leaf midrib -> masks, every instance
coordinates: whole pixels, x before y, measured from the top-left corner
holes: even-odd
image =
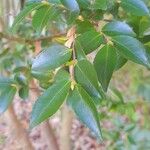
[[[117,41],[113,38],[114,41],[121,46],[126,49],[130,52],[135,56],[135,54],[131,51],[133,50],[129,50],[128,47],[127,47],[123,45],[119,42]],[[145,65],[145,61],[144,63],[143,61],[140,57],[136,55],[136,56],[140,61],[143,65],[143,62]],[[146,60],[146,64],[147,64],[147,60],[148,62],[146,55],[145,56]],[[143,50],[143,52],[144,52],[144,51]]]
[[[93,87],[98,91],[98,90],[95,86],[94,84],[93,86],[93,84],[89,79],[84,73],[81,68],[80,68],[78,64],[76,65],[80,71],[84,76],[90,83],[92,86]],[[98,80],[97,81],[98,83]]]
[[[67,86],[68,83],[69,85],[70,81],[66,82],[66,83],[54,96],[46,106],[45,108],[44,106],[44,108],[40,113],[38,116],[40,116],[38,118],[42,117],[41,116],[49,106],[53,101],[57,95],[61,92],[64,87]],[[39,121],[33,121],[32,124],[34,124],[38,122]],[[61,81],[60,80],[60,82],[61,82]]]

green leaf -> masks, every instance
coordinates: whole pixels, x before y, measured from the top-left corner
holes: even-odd
[[[44,50],[34,59],[32,67],[32,71],[43,72],[54,69],[59,67],[63,64],[67,62],[71,57],[71,49],[68,48],[62,45],[58,44],[54,44],[52,45],[48,48]]]
[[[32,24],[35,30],[39,32],[39,33],[42,32],[43,28],[47,26],[49,21],[55,20],[57,17],[59,13],[59,10],[54,6],[46,5],[44,5],[38,9],[34,15],[32,20]]]
[[[114,47],[110,45],[107,45],[103,47],[97,54],[94,61],[94,65],[97,72],[98,78],[105,92],[106,91],[107,91],[108,86],[113,73],[116,66],[116,64],[117,56],[116,51]]]
[[[12,101],[16,93],[16,87],[14,87],[10,85],[10,86],[4,89],[0,94],[0,114],[1,114],[6,111],[7,107],[8,108]]]
[[[14,84],[14,81],[11,79],[4,77],[0,77],[0,91],[7,88],[11,85]]]
[[[120,2],[121,7],[123,7],[125,11],[129,12],[134,15],[140,16],[149,15],[149,11],[145,3],[141,0],[121,0],[121,4]]]
[[[78,3],[77,4],[76,0],[60,0],[63,5],[73,12],[79,12],[80,11]]]
[[[103,32],[108,35],[112,36],[117,35],[126,35],[135,37],[136,35],[130,26],[124,22],[116,21],[111,21],[113,22],[108,23],[103,27],[102,32]]]
[[[27,85],[28,84],[28,80],[27,79],[24,75],[19,73],[20,74],[16,74],[15,77],[14,77],[16,82],[21,85]]]
[[[53,77],[53,72],[51,71],[44,72],[40,72],[32,71],[32,76],[38,80],[41,81],[48,81],[52,79]]]
[[[77,60],[87,59],[86,58],[86,56],[84,52],[83,48],[78,40],[76,39],[74,46],[75,48]]]
[[[120,55],[121,54],[117,54],[117,60],[115,69],[116,71],[123,67],[127,62],[128,60]]]
[[[20,98],[23,98],[21,99],[26,100],[28,98],[29,94],[29,87],[28,86],[24,86],[19,89],[19,94]]]
[[[17,28],[20,22],[22,22],[22,20],[34,10],[35,10],[43,6],[44,5],[48,5],[44,3],[32,3],[28,5],[17,15],[17,17],[15,19],[11,28],[12,31],[14,32]]]
[[[65,80],[69,80],[70,78],[70,76],[69,72],[64,69],[60,69],[60,71],[59,69],[55,76],[55,79],[53,79],[57,82],[59,82]]]
[[[115,36],[113,37],[112,38],[112,39],[116,46],[118,50],[118,52],[126,58],[136,63],[144,65],[147,67],[149,67],[150,65],[148,62],[148,59],[145,52],[145,48],[144,48],[143,44],[136,39],[132,37],[128,36]]]
[[[84,60],[78,61],[78,62],[75,66],[75,78],[78,83],[84,88],[95,101],[95,102],[99,102],[104,96],[103,96],[104,94],[102,92],[98,83],[98,80],[96,72],[93,65],[87,60],[85,58]]]
[[[99,119],[97,110],[95,105],[94,104],[92,99],[88,94],[82,87],[78,86],[75,87],[75,88],[70,94],[67,100],[68,103],[72,108],[79,119],[94,133],[97,137],[101,139],[101,133]]]
[[[86,32],[77,37],[77,39],[80,43],[83,48],[84,52],[87,54],[95,50],[102,44],[104,40],[102,35],[99,35],[101,34],[95,31],[96,30],[93,30]]]
[[[144,17],[146,16],[142,17],[141,21],[140,19],[139,28],[139,36],[142,37],[149,35],[150,35],[150,21],[149,17]]]
[[[77,33],[81,34],[82,33],[86,32],[90,30],[93,30],[93,26],[90,22],[86,20],[82,21],[81,20],[77,20],[76,23]]]
[[[64,101],[68,93],[70,86],[70,81],[62,80],[64,81],[57,82],[55,83],[46,90],[44,92],[38,99],[35,103],[33,107],[30,123],[30,127],[32,128],[44,121],[50,117],[57,112],[58,109],[60,108]]]

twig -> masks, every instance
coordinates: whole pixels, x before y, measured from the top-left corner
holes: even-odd
[[[55,38],[60,37],[65,35],[65,33],[60,33],[49,36],[41,37],[40,38],[28,39],[20,37],[15,36],[11,36],[7,34],[0,32],[0,39],[4,38],[5,39],[16,42],[25,44],[26,43],[30,44],[34,44],[35,41],[41,41],[46,40],[51,41]]]

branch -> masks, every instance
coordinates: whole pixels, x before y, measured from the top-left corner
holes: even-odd
[[[66,33],[61,33],[55,34],[51,36],[39,37],[41,38],[28,39],[20,37],[15,36],[11,36],[7,34],[0,32],[0,39],[3,39],[1,38],[16,42],[26,44],[26,43],[29,44],[34,44],[34,42],[39,41],[41,41],[46,40],[51,41],[55,38],[60,37],[66,35]]]

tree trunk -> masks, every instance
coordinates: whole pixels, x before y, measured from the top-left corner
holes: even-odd
[[[49,122],[47,120],[45,123],[44,121],[41,125],[42,134],[45,140],[47,140],[48,149],[51,150],[59,150],[56,138],[52,128]]]
[[[23,150],[33,150],[33,148],[31,142],[30,143],[29,138],[27,132],[23,128],[21,124],[17,119],[17,117],[14,111],[13,106],[12,104],[8,109],[6,113],[6,118],[8,119],[6,119],[9,125],[10,130],[11,134],[11,135],[15,136],[15,139],[17,139],[13,141],[17,142],[18,146],[21,146],[19,147]]]
[[[70,150],[72,149],[71,138],[70,138],[72,126],[73,115],[71,110],[69,110],[69,108],[65,105],[62,109],[62,118],[61,123],[60,138],[60,150]]]

